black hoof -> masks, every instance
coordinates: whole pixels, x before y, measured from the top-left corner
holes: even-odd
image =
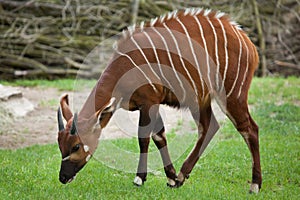
[[[168,183],[167,182],[167,186],[170,188],[176,188],[176,184],[174,185],[172,185]]]
[[[143,185],[144,184],[140,185],[136,183],[134,182],[133,181],[133,185],[137,187],[142,187]]]
[[[176,180],[176,187],[178,188],[182,186],[184,182],[183,182]]]

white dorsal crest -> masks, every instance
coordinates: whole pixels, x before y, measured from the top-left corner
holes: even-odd
[[[216,14],[216,18],[220,18],[219,19],[224,16],[225,16],[225,13],[223,12],[218,11]]]
[[[150,26],[155,26],[153,25],[157,22],[158,18],[157,17],[153,19],[152,18],[150,22]]]
[[[165,14],[161,16],[160,15],[159,21],[162,22],[165,20],[166,14]]]
[[[236,22],[234,21],[230,21],[230,23],[234,28],[235,26],[238,30],[242,30],[241,26]]]
[[[169,12],[167,15],[167,20],[171,19],[173,15],[173,12]]]
[[[189,14],[190,14],[190,10],[192,9],[188,8],[187,8],[184,13],[184,17],[185,16]]]
[[[140,28],[139,26],[141,33],[143,31],[144,27],[144,22],[143,20],[140,24]]]
[[[134,25],[128,27],[127,29],[128,29],[129,36],[132,36],[133,32],[134,33],[136,26],[136,24],[132,24]]]
[[[195,14],[196,15],[200,14],[203,10],[202,8],[198,8]]]
[[[211,12],[211,9],[206,9],[204,13],[204,16],[208,16]]]
[[[135,24],[127,27],[127,31],[125,28],[122,32],[123,39],[124,38],[131,37],[138,28],[140,32],[143,32],[145,30],[145,26],[148,26],[153,27],[158,21],[161,23],[166,22],[164,21],[178,18],[178,14],[179,10],[175,10],[171,12],[169,12],[167,13],[155,18],[151,19],[148,25],[144,25],[146,24],[143,20],[137,28],[137,25]],[[222,18],[222,17],[226,16],[226,13],[220,11],[212,12],[212,10],[210,9],[196,8],[187,8],[181,12],[185,16],[189,15],[194,16],[196,16],[203,12],[202,14],[204,17],[208,17],[210,15],[208,14],[214,13],[214,17],[218,19]],[[239,24],[238,24],[234,21],[230,21],[231,25],[240,30],[241,30],[241,28]]]

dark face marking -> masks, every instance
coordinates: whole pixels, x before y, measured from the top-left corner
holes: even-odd
[[[64,130],[59,132],[58,141],[59,147],[61,151],[62,155],[61,169],[60,170],[59,175],[59,179],[61,183],[65,184],[71,182],[75,177],[77,173],[78,172],[84,167],[87,162],[86,158],[90,155],[88,151],[85,151],[84,146],[81,142],[79,137],[77,134],[73,135],[72,136],[68,130]]]

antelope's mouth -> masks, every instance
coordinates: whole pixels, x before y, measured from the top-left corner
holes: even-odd
[[[70,183],[76,178],[76,173],[73,177],[69,178],[68,178],[65,176],[60,176],[59,179],[61,183],[65,184]]]
[[[69,179],[66,183],[71,183],[74,179],[75,181],[76,176],[75,174],[73,177]]]

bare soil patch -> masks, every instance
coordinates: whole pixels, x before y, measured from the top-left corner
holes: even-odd
[[[57,101],[57,106],[60,94],[57,90],[52,88],[47,89],[33,88],[35,89],[19,87],[18,89],[22,91],[23,97],[24,97],[34,104],[35,109],[24,117],[20,117],[14,118],[8,116],[0,120],[5,120],[0,128],[0,148],[10,149],[19,148],[30,146],[36,144],[44,144],[53,143],[56,141],[57,127],[56,122],[56,113],[54,105],[51,105],[51,102]]]
[[[1,119],[3,123],[0,123],[0,148],[5,149],[11,149],[22,148],[38,144],[38,145],[51,144],[56,143],[57,139],[57,109],[59,105],[59,99],[63,93],[70,93],[70,103],[72,108],[73,102],[73,96],[75,96],[76,100],[75,104],[79,104],[82,105],[90,91],[86,91],[77,93],[59,91],[53,88],[36,88],[18,87],[18,89],[22,91],[24,97],[34,104],[35,109],[24,117],[12,118],[8,116]],[[101,134],[101,139],[129,138],[133,137],[137,137],[138,112],[129,112],[122,110],[116,112],[111,121]],[[184,113],[175,109],[166,106],[162,106],[161,112],[165,125],[166,131],[168,132],[179,127],[186,132],[196,132],[195,126],[191,126],[191,121],[193,121],[190,114],[186,111]],[[221,116],[219,109],[217,116]],[[180,124],[183,119],[186,123]]]

